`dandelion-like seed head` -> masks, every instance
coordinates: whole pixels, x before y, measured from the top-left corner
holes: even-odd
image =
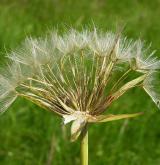
[[[154,52],[148,53],[148,48],[145,49],[144,45],[141,40],[133,41],[128,39],[119,34],[115,34],[111,32],[97,32],[96,29],[92,31],[84,30],[80,32],[72,29],[63,35],[59,35],[56,31],[44,38],[32,39],[34,38],[27,38],[21,47],[7,55],[10,61],[9,65],[5,69],[0,76],[0,111],[3,112],[15,101],[17,97],[23,97],[48,110],[56,113],[64,119],[64,124],[72,122],[71,130],[72,140],[76,140],[88,123],[99,122],[104,122],[137,116],[140,113],[132,114],[125,114],[115,115],[111,114],[105,115],[102,114],[111,104],[131,88],[136,87],[142,87],[151,97],[154,102],[159,106],[160,95],[157,91],[153,82],[157,80],[153,76],[160,70],[160,61],[154,56]],[[133,72],[140,72],[139,76],[126,82],[126,78],[130,78],[129,75]],[[114,75],[117,74],[117,70],[119,71],[116,80]]]

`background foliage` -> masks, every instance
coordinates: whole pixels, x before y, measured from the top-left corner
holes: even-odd
[[[126,24],[124,34],[131,38],[135,39],[140,38],[148,43],[152,42],[152,48],[157,50],[157,56],[160,52],[159,42],[160,44],[160,23],[159,19],[160,13],[160,0],[151,1],[147,0],[135,0],[131,1],[125,0],[82,0],[80,1],[72,0],[2,0],[0,2],[0,64],[3,65],[5,53],[11,49],[15,48],[23,41],[26,36],[42,36],[48,31],[56,27],[63,31],[67,28],[74,27],[79,29],[83,26],[87,26],[92,27],[93,23],[102,30],[115,30],[116,26],[122,22]],[[51,163],[55,165],[78,165],[80,161],[79,158],[79,142],[73,143],[69,143],[69,133],[68,129],[63,127],[61,119],[49,112],[42,110],[33,104],[25,100],[18,99],[8,111],[0,117],[0,165],[40,165],[44,164],[48,165]],[[150,99],[143,91],[133,89],[122,97],[109,109],[112,113],[133,112],[145,111],[144,115],[135,119],[119,121],[108,123],[92,125],[89,130],[89,153],[90,165],[103,165],[107,164],[114,165],[156,165],[160,164],[160,113],[154,104]]]

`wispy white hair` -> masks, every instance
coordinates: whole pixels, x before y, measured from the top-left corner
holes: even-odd
[[[1,73],[0,80],[0,112],[3,112],[12,104],[19,94],[19,85],[24,87],[24,83],[30,81],[30,85],[27,88],[32,87],[32,83],[41,83],[45,88],[52,76],[52,83],[48,88],[42,91],[50,96],[54,93],[54,95],[61,91],[60,96],[64,98],[61,101],[54,97],[54,102],[45,100],[46,98],[42,100],[42,96],[34,98],[40,104],[44,103],[58,109],[69,109],[69,107],[66,107],[64,102],[69,102],[68,97],[71,97],[75,99],[79,99],[75,94],[76,90],[79,89],[78,84],[75,84],[80,75],[85,83],[80,85],[88,86],[84,89],[90,91],[89,83],[95,91],[98,87],[99,80],[103,81],[100,85],[106,86],[111,73],[115,69],[117,63],[128,63],[133,70],[147,74],[152,71],[160,69],[160,61],[154,56],[154,52],[150,53],[148,57],[146,54],[146,50],[140,40],[136,41],[129,40],[121,35],[118,35],[111,32],[98,32],[95,28],[92,32],[88,30],[78,31],[74,29],[70,29],[67,33],[61,35],[56,31],[52,32],[50,35],[43,38],[34,39],[30,37],[23,42],[21,46],[7,55],[10,61],[8,67]],[[68,96],[65,92],[68,92],[65,90],[62,89],[68,85],[72,96]],[[63,67],[65,62],[65,74],[62,74],[61,67]],[[73,81],[71,83],[68,77],[74,77]],[[47,74],[48,70],[52,70],[54,73]],[[145,90],[150,93],[147,87],[149,85],[145,85]],[[38,86],[35,90],[43,90]],[[30,93],[29,98],[34,96]],[[82,57],[84,63],[80,62]],[[52,87],[53,84],[58,88]],[[150,80],[146,80],[148,84]],[[50,90],[48,94],[46,90]],[[76,104],[74,100],[72,104]],[[160,99],[155,96],[154,98]],[[38,77],[38,80],[34,80]],[[36,88],[32,88],[33,91]]]

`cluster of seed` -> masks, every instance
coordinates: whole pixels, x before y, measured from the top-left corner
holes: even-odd
[[[157,79],[157,75],[160,68],[160,61],[154,56],[154,52],[149,52],[149,47],[145,48],[143,42],[139,40],[135,41],[129,40],[119,34],[115,34],[111,32],[99,32],[95,29],[92,31],[84,30],[80,32],[73,29],[62,35],[59,35],[58,32],[54,32],[45,38],[34,39],[32,38],[27,38],[21,47],[7,55],[9,59],[9,64],[2,72],[0,76],[0,112],[4,112],[16,99],[18,96],[23,97],[46,109],[54,112],[63,117],[66,123],[73,121],[73,130],[74,138],[78,136],[80,132],[87,122],[91,122],[108,121],[128,117],[124,115],[115,117],[114,115],[105,116],[101,115],[111,104],[114,101],[130,89],[134,87],[142,87],[151,97],[154,102],[159,106],[160,95],[157,90],[157,84],[155,83]],[[137,77],[130,79],[133,72],[139,73]]]

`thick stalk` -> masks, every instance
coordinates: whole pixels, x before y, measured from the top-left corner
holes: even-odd
[[[88,165],[88,132],[87,127],[86,127],[82,134],[81,147],[81,165]]]

